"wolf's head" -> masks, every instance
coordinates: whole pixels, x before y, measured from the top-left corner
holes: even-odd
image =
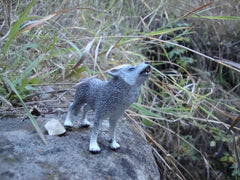
[[[149,62],[145,61],[147,62],[144,62],[135,66],[133,65],[124,65],[116,67],[108,71],[109,74],[115,78],[118,78],[123,80],[128,84],[131,86],[138,85],[140,85],[149,77],[151,69]]]

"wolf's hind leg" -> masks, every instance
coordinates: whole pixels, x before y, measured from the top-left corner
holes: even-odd
[[[64,126],[68,127],[72,127],[72,115],[76,116],[79,112],[82,105],[83,104],[75,101],[72,103],[71,103],[68,109],[68,111],[66,119],[64,123]]]
[[[90,125],[90,123],[87,119],[87,115],[86,117],[88,110],[89,112],[90,108],[86,103],[83,107],[83,112],[81,120],[83,128],[84,127],[89,127]]]

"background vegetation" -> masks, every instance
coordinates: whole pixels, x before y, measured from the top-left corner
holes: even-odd
[[[13,115],[24,115],[24,109],[43,140],[44,139],[35,120],[34,115],[67,111],[68,104],[73,100],[74,86],[82,78],[95,75],[102,79],[107,79],[106,70],[114,66],[126,63],[135,64],[143,61],[150,60],[152,65],[152,76],[142,89],[142,94],[137,103],[127,110],[126,115],[131,122],[137,126],[139,130],[144,132],[151,145],[163,179],[240,179],[239,143],[240,119],[240,51],[240,30],[239,1],[235,0],[227,2],[223,0],[216,1],[156,0],[145,1],[135,0],[126,1],[120,0],[100,1],[96,0],[84,1],[71,0],[55,1],[46,0],[32,1],[14,1],[0,0],[0,36],[1,40],[0,63],[0,116]]]

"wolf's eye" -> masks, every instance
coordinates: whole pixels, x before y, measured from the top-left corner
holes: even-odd
[[[128,71],[132,71],[136,69],[133,67],[132,67],[128,69]]]

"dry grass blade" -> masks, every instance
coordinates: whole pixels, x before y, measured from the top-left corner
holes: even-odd
[[[35,27],[49,20],[59,14],[60,12],[59,13],[55,13],[47,16],[41,19],[36,21],[31,22],[27,23],[31,25],[26,25],[28,26],[19,31],[18,35],[33,28],[34,27]]]
[[[187,169],[186,169],[177,161],[169,154],[168,153],[164,148],[165,147],[163,147],[153,139],[149,133],[148,133],[142,128],[138,124],[136,121],[136,120],[126,113],[125,113],[127,116],[129,120],[131,120],[140,131],[141,132],[145,133],[144,134],[150,142],[153,142],[156,147],[164,153],[165,157],[166,160],[169,161],[174,168],[175,169],[170,168],[168,169],[174,172],[180,179],[182,179],[186,180],[180,169],[177,167],[179,166],[183,169],[184,169],[185,172],[188,173],[189,176],[193,179],[195,179]],[[170,165],[166,164],[167,167],[170,167]],[[175,172],[176,170],[177,172],[177,173]],[[128,112],[130,112],[129,110]]]
[[[66,13],[70,11],[79,10],[83,10],[85,9],[95,11],[101,11],[93,8],[73,8],[71,9],[65,9],[61,10],[49,15],[44,17],[45,18],[39,19],[41,20],[33,21],[30,25],[26,25],[28,26],[19,31],[18,35],[33,28],[34,27],[35,27],[47,21],[60,14]],[[104,10],[103,12],[105,12]]]
[[[229,60],[223,59],[225,60],[221,59],[215,59],[218,61],[224,64],[226,64],[226,66],[230,66],[235,68],[239,70],[240,73],[240,63],[234,62]]]
[[[199,55],[205,58],[213,61],[224,66],[226,66],[226,67],[231,69],[239,73],[240,73],[240,69],[236,68],[225,63],[213,58],[209,56],[204,54],[192,49],[182,45],[172,42],[168,41],[155,38],[151,37],[149,37],[150,39],[155,40],[160,42],[169,44],[182,48],[194,53]]]
[[[99,51],[99,47],[101,43],[102,39],[102,36],[100,36],[98,43],[95,50],[94,63],[94,69],[93,70],[94,74],[95,74],[97,63],[97,59]]]
[[[232,130],[236,124],[240,122],[240,114],[233,122],[230,127],[229,126],[228,132]]]
[[[13,108],[13,105],[4,97],[0,95],[0,100],[1,100],[6,103],[9,108]]]
[[[236,140],[236,135],[234,132],[232,136],[233,136],[233,138],[234,150],[237,161],[237,168],[240,173],[240,162],[238,150]]]
[[[142,3],[146,6],[149,11],[152,11],[151,7],[147,4],[145,0],[141,0]]]
[[[184,15],[176,20],[177,21],[186,17],[196,12],[197,11],[198,11],[205,8],[210,5],[214,3],[212,2],[210,2],[204,5],[189,12]]]

